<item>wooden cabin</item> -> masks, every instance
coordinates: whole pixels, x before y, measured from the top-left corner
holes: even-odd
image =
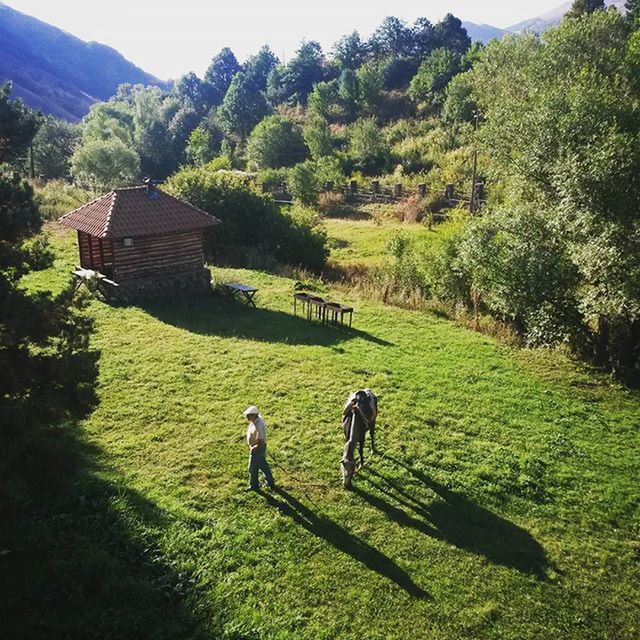
[[[150,295],[169,295],[183,291],[204,290],[210,287],[211,273],[204,267],[203,230],[221,223],[218,219],[199,209],[158,189],[150,183],[144,186],[116,189],[61,217],[59,224],[77,230],[81,268],[98,272],[102,288],[108,297],[121,300]]]

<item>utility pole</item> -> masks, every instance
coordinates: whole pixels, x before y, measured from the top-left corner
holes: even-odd
[[[472,183],[471,187],[470,210],[471,214],[474,214],[476,210],[476,189],[475,187],[477,175],[477,158],[478,154],[476,137],[477,139],[477,133],[479,116],[479,112],[477,110],[473,112],[474,120],[474,155],[473,160]]]

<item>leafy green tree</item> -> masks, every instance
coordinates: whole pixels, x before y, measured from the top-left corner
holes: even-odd
[[[300,127],[290,119],[279,115],[272,115],[265,118],[257,124],[248,138],[246,154],[249,163],[259,169],[292,166],[304,160],[307,155],[307,150]]]
[[[388,146],[374,118],[366,118],[357,121],[350,127],[348,152],[357,169],[369,175],[375,175],[381,172],[387,163],[389,151]]]
[[[140,159],[136,151],[126,145],[118,138],[107,140],[91,139],[84,141],[74,154],[71,160],[71,167],[72,175],[82,183],[89,185],[96,190],[100,189],[105,190],[131,185],[138,181],[140,177]]]
[[[598,10],[604,10],[606,7],[604,0],[574,0],[570,10],[567,12],[566,17],[571,18],[577,18],[584,15],[592,13]]]
[[[311,154],[312,158],[317,159],[321,157],[332,155],[334,148],[334,143],[332,134],[327,121],[321,116],[312,114],[307,120],[303,128],[303,132],[304,140]]]
[[[413,35],[412,31],[405,22],[395,17],[390,16],[385,18],[374,32],[368,44],[369,47],[378,58],[391,57],[408,57],[412,56],[414,47],[413,42]]]
[[[252,82],[244,73],[238,72],[234,78],[217,113],[217,119],[220,126],[226,136],[237,142],[244,142],[255,125],[267,115],[269,108],[262,93],[256,92]]]
[[[257,54],[248,58],[244,65],[244,72],[256,91],[265,91],[267,88],[267,82],[269,75],[277,66],[279,62],[278,58],[274,55],[268,45],[264,45]]]
[[[43,175],[48,178],[60,178],[69,174],[71,158],[80,141],[80,131],[78,126],[57,119],[51,116],[44,117],[41,125],[33,140],[33,153],[35,170],[38,175]]]
[[[443,107],[442,115],[445,121],[452,122],[472,122],[477,106],[472,97],[473,87],[473,77],[470,72],[465,72],[454,76],[447,86],[446,91],[446,98]]]
[[[632,27],[636,29],[640,28],[640,0],[626,0],[625,7],[627,20]]]
[[[220,140],[216,141],[212,135],[210,130],[204,125],[200,125],[193,130],[189,136],[185,151],[188,162],[195,166],[203,166],[212,160],[220,150]]]
[[[636,221],[640,194],[640,125],[638,97],[628,65],[628,23],[615,11],[597,11],[575,20],[567,20],[538,39],[532,36],[491,43],[474,69],[474,96],[485,118],[480,137],[492,161],[486,172],[500,183],[504,199],[513,206],[538,201],[554,213],[553,224],[567,242],[568,251],[579,272],[579,305],[584,323],[589,327],[592,345],[598,360],[620,373],[633,373],[640,358],[640,231]]]
[[[1,162],[10,163],[26,155],[29,146],[39,126],[38,119],[21,100],[10,101],[11,82],[6,82],[0,86],[0,154]]]
[[[350,69],[345,69],[340,75],[338,87],[338,95],[344,109],[346,117],[350,119],[355,117],[357,109],[359,97],[359,83],[355,72]]]
[[[205,73],[204,80],[204,88],[207,98],[207,104],[211,106],[216,106],[221,104],[229,88],[234,77],[242,69],[230,48],[225,47],[213,58]]]
[[[0,319],[0,429],[0,500],[5,505],[16,500],[16,493],[7,488],[21,486],[20,475],[39,473],[35,444],[45,430],[58,426],[56,422],[77,416],[88,408],[94,399],[92,391],[96,375],[96,358],[87,348],[92,323],[79,312],[80,304],[74,300],[75,290],[71,282],[56,298],[47,292],[31,294],[21,284],[21,278],[36,267],[47,267],[52,258],[43,251],[45,245],[39,240],[39,251],[34,251],[34,244],[26,245],[41,228],[41,217],[34,203],[32,188],[16,176],[10,177],[0,173]],[[0,165],[17,157],[30,143],[35,129],[33,116],[20,101],[10,101],[8,89],[0,92],[0,110],[3,126],[10,121],[13,125],[0,145]],[[27,503],[31,496],[22,495]]]
[[[422,17],[416,20],[412,29],[413,51],[413,56],[421,60],[425,57],[437,46],[436,42],[435,29],[431,22],[427,19]]]
[[[97,103],[92,106],[89,113],[83,120],[83,142],[93,139],[106,141],[114,137],[120,139],[125,145],[133,145],[134,126],[133,96],[130,103],[120,102]]]
[[[434,26],[434,37],[437,47],[444,48],[458,55],[464,55],[471,45],[471,41],[466,30],[462,25],[462,22],[456,17],[449,13],[438,23]]]
[[[286,66],[283,78],[284,91],[287,98],[294,102],[306,104],[307,98],[313,89],[314,85],[322,81],[325,75],[324,58],[320,44],[314,41],[303,41],[295,55]]]
[[[279,64],[271,70],[268,75],[265,95],[271,105],[278,105],[283,103],[286,98],[286,89],[284,85],[284,80],[286,68],[283,64]]]
[[[415,58],[390,56],[384,59],[378,63],[378,68],[383,82],[384,88],[391,91],[396,90],[405,90],[418,69],[418,62]]]
[[[369,52],[367,43],[363,41],[357,31],[353,31],[352,33],[341,38],[335,43],[332,52],[333,58],[341,70],[348,69],[354,70],[361,66],[367,59]]]
[[[360,108],[366,113],[371,115],[375,113],[379,105],[384,87],[383,79],[378,67],[373,63],[368,63],[363,65],[358,69],[356,74],[358,79]]]
[[[198,113],[205,111],[207,106],[207,91],[202,80],[193,72],[189,72],[177,80],[172,91],[184,105],[188,105]]]
[[[450,81],[460,70],[460,56],[449,49],[441,48],[435,50],[424,60],[410,84],[409,95],[416,102],[425,102],[436,105],[441,104],[444,96],[444,91]]]
[[[306,161],[295,166],[289,171],[287,184],[290,192],[294,199],[304,205],[313,206],[316,202],[320,188],[320,184],[317,176],[315,164],[311,161]]]
[[[329,82],[320,82],[314,85],[313,91],[309,94],[308,101],[308,111],[325,119],[329,119],[333,116],[338,96],[338,84],[334,81]]]

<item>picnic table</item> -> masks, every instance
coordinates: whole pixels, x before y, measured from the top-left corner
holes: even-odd
[[[96,281],[98,290],[104,297],[107,301],[110,300],[112,294],[112,290],[118,287],[119,285],[100,272],[95,270],[83,268],[78,266],[72,273],[77,279],[77,283],[74,292],[78,290],[82,284],[87,284],[92,281]]]
[[[257,288],[239,283],[223,283],[223,285],[231,296],[243,301],[247,304],[256,308],[254,297],[258,290]]]
[[[345,316],[349,315],[349,328],[352,324],[353,308],[306,292],[296,292],[293,297],[294,311],[294,315],[297,315],[297,303],[301,302],[302,312],[310,319],[314,316],[323,322],[330,322],[336,324],[344,324]]]

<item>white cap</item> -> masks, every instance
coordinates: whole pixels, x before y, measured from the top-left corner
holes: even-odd
[[[258,408],[254,405],[250,405],[243,413],[243,415],[246,416],[254,414],[256,415],[260,414]]]

